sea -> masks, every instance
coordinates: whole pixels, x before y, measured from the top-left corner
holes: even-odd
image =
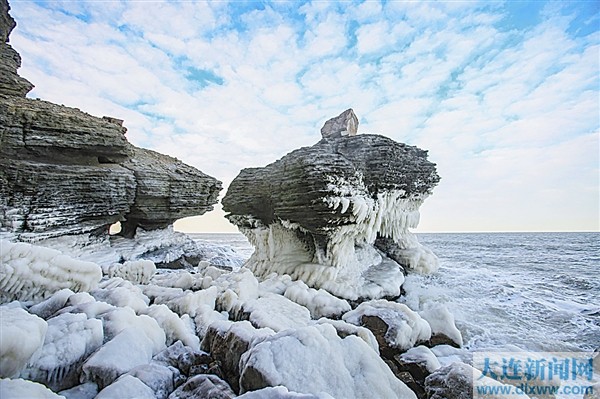
[[[412,274],[407,277],[404,287],[408,294],[403,299],[409,306],[430,301],[443,303],[454,316],[456,323],[464,338],[464,348],[471,351],[504,350],[509,351],[520,350],[548,352],[592,351],[600,349],[600,232],[584,233],[443,233],[417,234],[419,241],[431,249],[440,259],[440,270],[436,273],[428,276]],[[242,234],[192,234],[195,239],[229,246],[245,257],[249,257],[254,250]]]

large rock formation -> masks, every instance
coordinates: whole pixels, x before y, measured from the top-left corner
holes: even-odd
[[[17,70],[21,65],[21,59],[19,55],[9,44],[9,35],[16,25],[15,21],[8,13],[10,7],[6,0],[1,0],[0,3],[0,92],[18,96],[24,96],[34,87],[31,83],[17,74]]]
[[[0,227],[17,234],[24,240],[35,240],[63,235],[96,232],[106,232],[112,223],[123,221],[123,235],[133,236],[138,225],[146,230],[165,227],[182,217],[199,215],[211,210],[222,187],[219,181],[171,157],[136,147],[127,142],[122,121],[111,117],[97,118],[76,109],[24,97],[33,86],[16,74],[20,61],[19,55],[7,44],[9,34],[16,24],[10,16],[6,0],[0,0],[0,183]]]
[[[347,120],[358,121],[349,109],[336,119],[327,122],[323,129],[324,138],[314,146],[298,149],[266,167],[245,169],[234,179],[222,203],[229,218],[248,238],[257,249],[246,265],[259,277],[265,277],[272,273],[289,274],[292,278],[304,280],[309,286],[325,288],[336,295],[351,299],[363,297],[375,298],[389,295],[398,296],[404,276],[400,265],[424,272],[436,270],[437,258],[427,249],[421,246],[409,229],[416,227],[419,221],[419,207],[439,180],[434,164],[428,161],[426,151],[377,135],[341,135],[341,130],[330,127],[352,125]]]

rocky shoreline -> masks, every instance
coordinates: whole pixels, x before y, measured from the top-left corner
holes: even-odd
[[[221,182],[174,158],[128,144],[122,121],[109,117],[97,118],[76,109],[24,98],[33,86],[16,73],[21,59],[7,42],[14,25],[6,0],[0,0],[0,281],[0,398],[172,398],[468,398],[476,372],[461,358],[462,336],[443,303],[412,309],[399,301],[406,273],[434,273],[438,258],[409,231],[419,223],[419,207],[440,180],[425,151],[379,135],[357,134],[358,119],[351,109],[324,123],[321,142],[298,150],[263,168],[244,169],[232,183],[222,202],[229,218],[248,237],[256,252],[246,261],[229,248],[200,244],[171,228],[174,220],[211,211],[222,186]],[[120,221],[122,233],[110,236],[109,227]]]

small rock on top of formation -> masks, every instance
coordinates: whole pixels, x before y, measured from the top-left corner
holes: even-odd
[[[345,136],[353,136],[357,134],[357,131],[359,122],[357,117],[352,109],[348,109],[336,117],[332,118],[325,122],[325,123],[321,129],[321,134],[323,138],[329,138]]]

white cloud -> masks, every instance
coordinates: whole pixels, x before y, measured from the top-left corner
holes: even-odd
[[[12,13],[19,25],[10,42],[24,56],[21,74],[37,85],[33,95],[79,108],[96,115],[110,115],[124,119],[131,142],[173,155],[228,183],[244,167],[264,165],[301,146],[316,143],[322,122],[351,106],[363,121],[360,132],[377,132],[430,150],[430,160],[437,162],[442,181],[422,210],[422,230],[475,230],[598,229],[598,59],[600,38],[597,31],[587,36],[572,34],[573,16],[563,16],[557,7],[546,7],[540,21],[520,30],[503,28],[502,21],[509,17],[501,4],[462,2],[378,2],[369,0],[356,5],[328,2],[311,2],[296,8],[280,2],[243,12],[235,2],[60,2],[54,3],[12,2]],[[206,82],[189,77],[189,67],[216,78]],[[201,219],[222,229],[214,215]]]

